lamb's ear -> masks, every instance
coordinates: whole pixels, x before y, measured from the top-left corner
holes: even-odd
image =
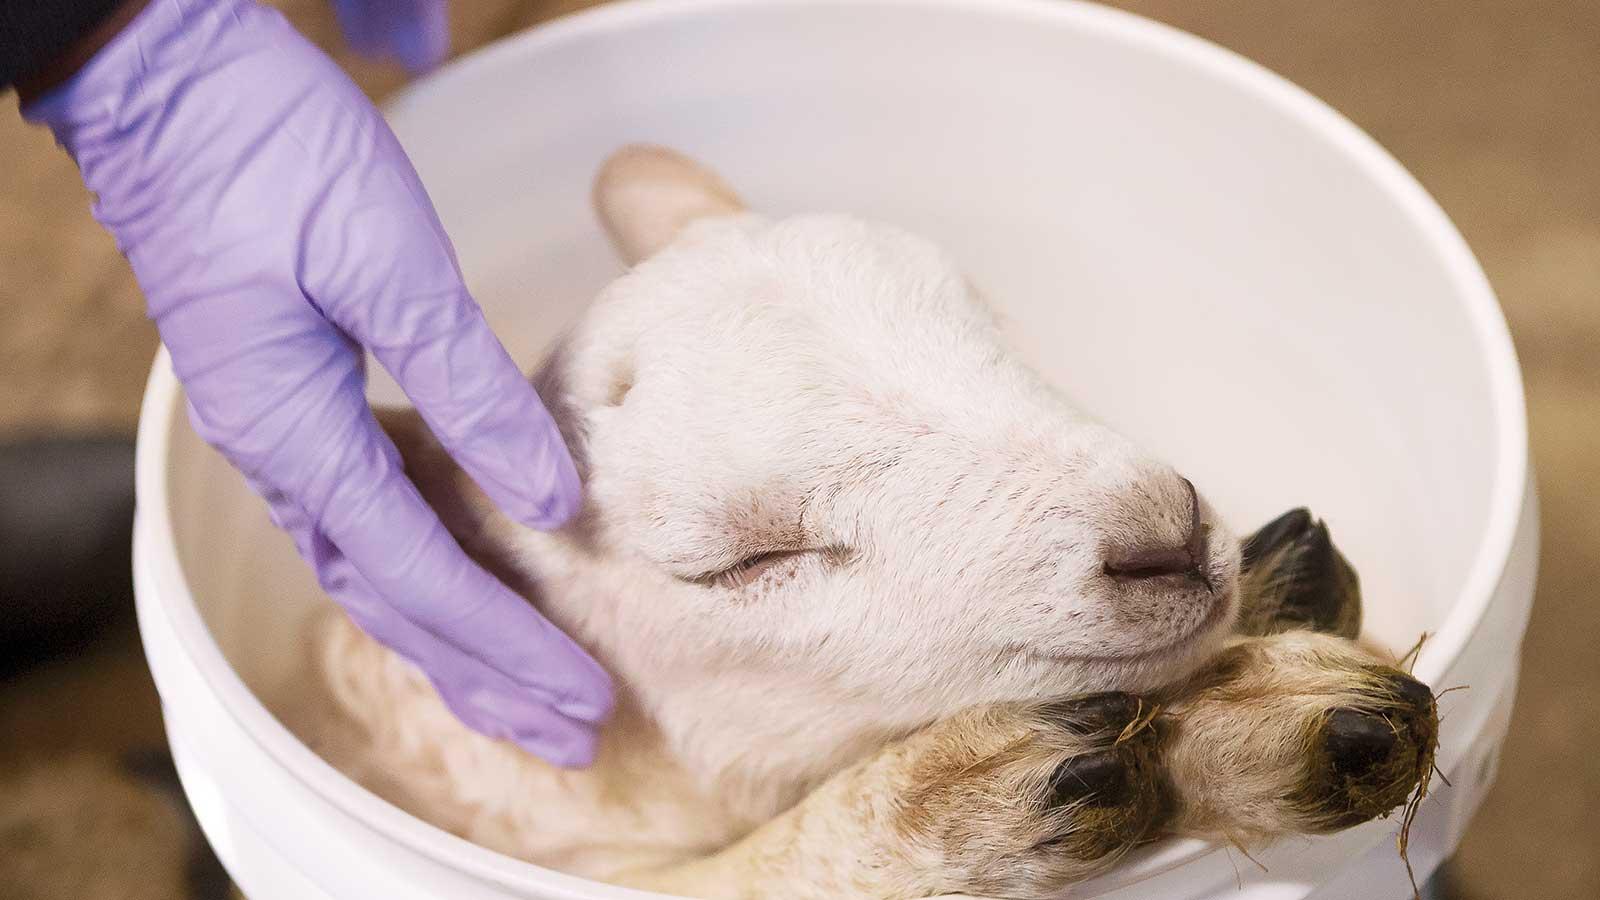
[[[745,207],[737,195],[715,174],[695,162],[669,149],[646,145],[629,145],[611,156],[599,171],[594,188],[594,203],[603,224],[622,257],[631,264],[650,256],[671,241],[685,225],[702,217],[740,213]]]

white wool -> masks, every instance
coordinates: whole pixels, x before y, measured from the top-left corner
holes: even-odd
[[[692,845],[715,846],[788,807],[823,779],[907,732],[981,703],[1058,697],[1105,689],[1143,690],[1174,681],[1219,647],[1232,622],[1238,542],[1202,501],[1210,592],[1195,581],[1112,579],[1103,568],[1115,548],[1183,545],[1191,526],[1190,490],[1178,473],[1084,414],[1015,358],[957,265],[931,243],[893,227],[836,215],[768,219],[691,190],[655,157],[650,175],[674,183],[660,203],[694,203],[704,214],[680,233],[653,236],[675,211],[652,208],[650,185],[614,168],[607,177],[631,189],[600,196],[618,244],[639,255],[672,241],[608,287],[536,377],[586,478],[585,512],[571,529],[549,536],[494,518],[481,538],[511,557],[538,605],[617,676],[625,708],[597,770],[569,776],[459,728],[416,676],[368,657],[386,652],[336,639],[325,657],[344,708],[412,750],[391,752],[388,767],[428,768],[462,811],[450,825],[505,850],[577,871],[602,872]],[[794,550],[744,585],[707,577],[755,554]],[[420,772],[398,772],[414,807],[440,802]],[[630,848],[594,848],[595,835],[620,835]]]

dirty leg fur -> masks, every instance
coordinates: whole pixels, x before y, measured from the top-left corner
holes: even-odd
[[[967,711],[909,737],[824,783],[799,805],[718,854],[683,865],[623,877],[625,883],[694,897],[918,897],[958,891],[1000,897],[1044,897],[1112,865],[1124,851],[1151,836],[1162,814],[1161,779],[1155,756],[1154,708],[1133,695],[1111,692],[1045,704],[1008,704]]]
[[[1173,808],[1168,831],[1231,842],[1249,848],[1288,833],[1326,833],[1380,817],[1401,806],[1430,771],[1438,726],[1431,691],[1404,673],[1385,666],[1352,641],[1305,630],[1238,639],[1178,693],[1164,698],[1164,712],[1157,725]]]

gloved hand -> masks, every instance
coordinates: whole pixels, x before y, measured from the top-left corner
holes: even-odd
[[[195,429],[246,475],[331,593],[363,629],[422,668],[455,714],[475,730],[514,742],[559,765],[586,766],[612,699],[610,678],[578,646],[464,554],[403,472],[397,451],[378,426],[365,400],[361,348],[366,347],[401,384],[444,445],[505,513],[535,528],[557,528],[577,509],[580,489],[573,464],[545,408],[492,333],[463,283],[450,244],[412,167],[378,112],[337,67],[272,10],[241,0],[155,0],[70,80],[24,108],[25,117],[50,126],[98,197],[93,209],[129,260],[186,393]],[[424,66],[438,44],[429,38],[413,62]]]

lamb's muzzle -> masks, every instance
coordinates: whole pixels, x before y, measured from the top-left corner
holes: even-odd
[[[1138,546],[1112,549],[1105,564],[1105,570],[1108,575],[1124,578],[1157,578],[1165,576],[1179,576],[1196,578],[1211,589],[1210,579],[1206,572],[1206,558],[1208,527],[1202,521],[1198,495],[1192,483],[1186,478],[1182,480],[1188,488],[1190,496],[1190,516],[1188,536],[1181,545]]]

